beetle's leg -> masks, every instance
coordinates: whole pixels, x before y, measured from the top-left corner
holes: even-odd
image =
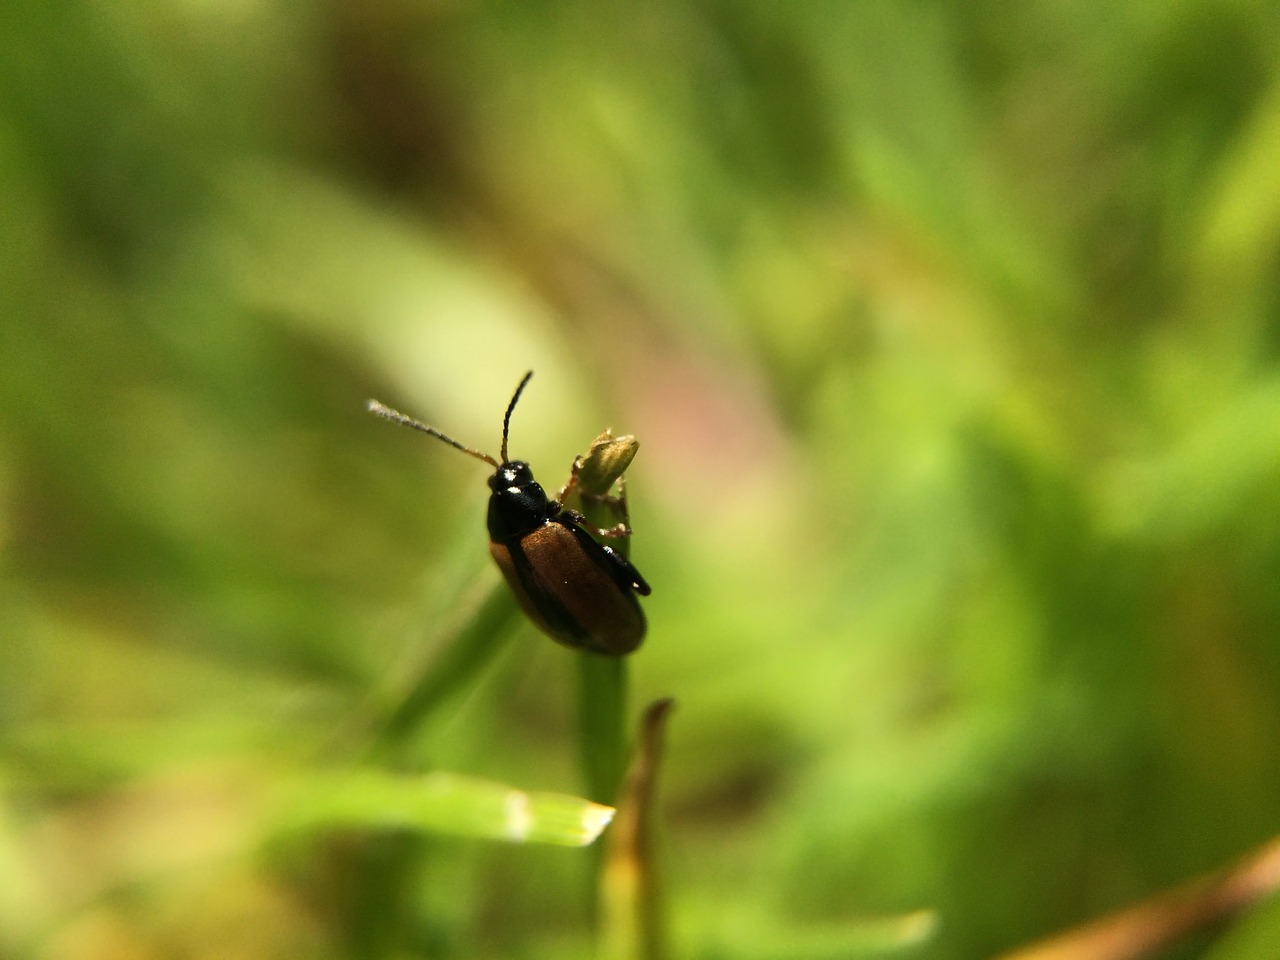
[[[578,491],[578,495],[581,500],[606,505],[614,514],[620,518],[620,522],[611,527],[603,528],[590,524],[582,514],[564,507],[567,499],[578,487],[580,473],[585,463],[583,456],[577,456],[574,461],[569,479],[559,492],[555,502],[563,508],[563,513],[571,518],[574,522],[600,537],[611,538],[631,536],[625,489],[625,477],[619,477],[617,481],[619,492],[617,496]]]
[[[596,536],[607,538],[615,538],[629,536],[632,532],[627,524],[621,523],[609,528],[600,528],[588,522],[586,517],[579,512],[568,509],[559,510],[559,515],[566,517],[574,523]]]
[[[618,489],[618,495],[589,493],[584,491],[578,493],[581,499],[606,506],[620,521],[618,525],[629,529],[629,515],[626,491],[625,476],[620,476],[615,483]]]
[[[617,482],[618,494],[616,498],[616,502],[620,517],[621,523],[629,529],[629,512],[626,493],[625,475],[619,477]]]
[[[556,502],[563,506],[570,494],[574,492],[578,485],[580,472],[585,462],[583,457],[579,455],[575,459],[572,465],[570,477],[562,487],[556,497]]]
[[[629,514],[626,490],[625,476],[620,476],[616,482],[618,492],[617,496],[606,494],[581,494],[582,498],[606,505],[620,521],[612,527],[601,529],[597,528],[597,535],[604,537],[621,537],[630,536],[632,532],[629,523]]]

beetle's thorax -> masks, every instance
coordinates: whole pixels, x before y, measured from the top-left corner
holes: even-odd
[[[558,504],[549,500],[543,488],[535,481],[529,465],[522,461],[507,461],[487,480],[491,491],[488,512],[488,529],[491,541],[498,543],[505,543],[521,537],[535,529],[560,510]]]

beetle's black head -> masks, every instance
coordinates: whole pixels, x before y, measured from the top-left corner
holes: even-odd
[[[510,488],[521,488],[529,484],[537,485],[534,480],[532,471],[528,463],[523,461],[509,461],[501,464],[488,481],[489,488],[496,494]]]
[[[527,461],[509,461],[500,465],[488,482],[491,492],[488,514],[488,527],[491,541],[502,543],[521,537],[541,525],[553,512],[551,503],[541,485],[537,483]]]

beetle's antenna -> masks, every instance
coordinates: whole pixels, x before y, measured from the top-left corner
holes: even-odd
[[[504,416],[501,446],[501,456],[504,463],[508,462],[508,438],[510,418],[520,396],[533,374],[532,369],[525,374],[517,387]]]
[[[480,451],[462,444],[432,427],[405,415],[373,399],[369,399],[366,406],[371,413],[397,424],[415,429],[442,441],[463,452],[484,461],[497,469],[500,465],[494,458]],[[505,429],[504,431],[504,461],[505,459]]]

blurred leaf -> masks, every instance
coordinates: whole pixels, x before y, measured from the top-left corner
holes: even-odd
[[[525,792],[491,781],[441,772],[413,776],[366,770],[343,774],[310,774],[292,787],[282,803],[278,826],[287,831],[338,828],[411,831],[475,837],[518,843],[540,843],[568,846],[585,846],[593,842],[612,819],[614,808],[562,794]]]

